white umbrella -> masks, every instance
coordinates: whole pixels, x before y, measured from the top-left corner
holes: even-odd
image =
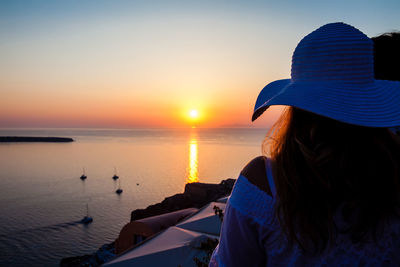
[[[227,203],[227,202],[229,198],[229,196],[225,196],[225,197],[220,198],[215,202],[223,203]]]
[[[206,255],[205,251],[199,250],[200,244],[210,238],[218,239],[217,236],[208,235],[176,227],[171,227],[163,232],[149,239],[139,246],[119,256],[113,260],[104,264],[104,266],[131,266],[140,267],[157,266],[176,267],[180,265],[186,267],[197,267],[194,261],[194,257],[201,259]]]
[[[224,211],[226,205],[225,203],[211,202],[206,206],[190,217],[176,225],[178,227],[189,230],[209,234],[219,236],[221,227],[221,219],[215,212],[214,208],[215,206]]]

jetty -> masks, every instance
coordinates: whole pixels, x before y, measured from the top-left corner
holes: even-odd
[[[15,142],[42,142],[61,143],[72,142],[75,140],[71,138],[61,137],[40,137],[20,136],[0,136],[0,142],[6,143]]]

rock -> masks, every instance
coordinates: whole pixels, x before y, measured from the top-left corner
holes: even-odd
[[[92,255],[82,255],[84,256],[80,256],[63,258],[60,263],[60,267],[71,267],[82,266],[80,267],[87,266],[99,266],[94,256]]]
[[[92,267],[99,266],[107,261],[108,261],[115,257],[115,242],[111,242],[113,243],[102,245],[94,254],[72,257],[63,258],[60,262],[60,267]]]

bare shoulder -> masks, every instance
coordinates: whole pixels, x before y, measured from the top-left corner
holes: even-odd
[[[270,187],[268,183],[267,175],[266,170],[266,157],[262,156],[259,156],[250,161],[243,169],[241,172],[241,175],[245,176],[251,183],[255,185],[261,190],[267,193],[267,194],[272,195]]]

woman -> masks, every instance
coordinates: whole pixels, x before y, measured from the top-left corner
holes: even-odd
[[[272,129],[265,145],[269,158],[259,157],[251,161],[243,170],[236,183],[226,209],[222,226],[220,242],[211,259],[209,266],[400,266],[400,143],[388,128],[400,125],[400,82],[375,80],[373,68],[373,52],[372,41],[360,31],[345,23],[332,23],[321,27],[301,40],[293,54],[291,79],[279,80],[268,84],[261,92],[257,100],[253,120],[260,116],[270,105],[285,105],[289,107]]]

